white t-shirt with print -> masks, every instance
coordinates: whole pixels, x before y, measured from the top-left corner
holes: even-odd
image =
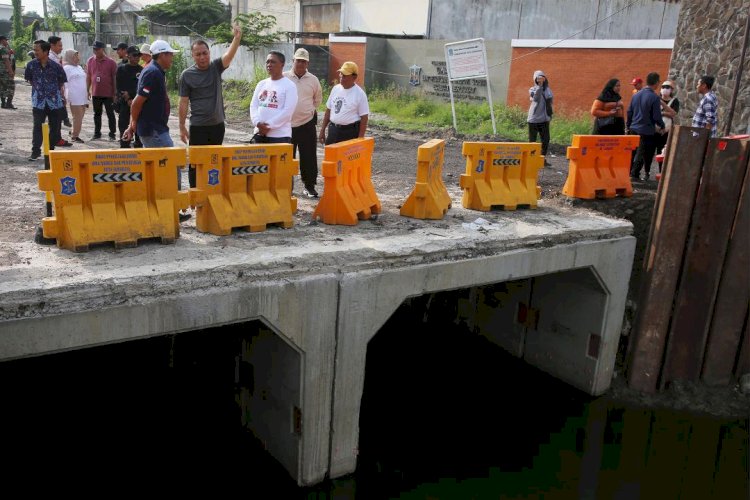
[[[349,89],[344,89],[341,84],[337,84],[331,91],[326,105],[330,112],[330,120],[337,125],[348,125],[360,121],[362,115],[369,115],[369,106],[366,94],[362,88],[355,84]]]
[[[258,132],[257,123],[268,123],[270,130],[266,137],[291,137],[292,133],[291,119],[297,104],[298,97],[296,85],[285,76],[277,80],[265,79],[257,83],[252,99],[250,109],[251,122],[256,128],[255,132]]]

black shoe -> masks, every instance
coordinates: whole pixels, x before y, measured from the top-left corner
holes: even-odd
[[[178,215],[180,223],[188,220],[191,218],[191,214],[187,213],[179,213]]]
[[[143,144],[139,141],[135,141],[133,145],[133,148],[143,148]]]
[[[34,161],[38,159],[42,156],[41,153],[42,152],[32,152],[29,158],[27,159],[30,161]]]
[[[68,120],[64,120],[63,123],[63,125],[70,128],[71,126],[72,128],[72,125],[70,121]]]
[[[110,133],[109,136],[108,135],[110,141],[112,141],[116,140],[116,135],[114,133]]]
[[[3,107],[6,109],[10,109],[15,110],[18,109],[11,103],[5,103],[7,104]]]
[[[313,188],[305,188],[302,193],[304,197],[313,198],[318,198],[319,196],[318,192]]]
[[[71,137],[71,142],[83,144],[84,142],[83,140],[78,137],[73,137],[72,139]]]
[[[97,140],[102,138],[101,134],[94,134],[91,138],[90,140]]]

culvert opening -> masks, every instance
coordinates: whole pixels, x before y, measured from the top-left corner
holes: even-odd
[[[592,370],[602,349],[601,338],[607,294],[591,271],[584,269],[510,282],[428,294],[407,299],[368,343],[363,396],[361,406],[357,474],[364,488],[387,495],[391,484],[403,489],[412,478],[416,483],[431,479],[484,477],[492,470],[514,473],[532,469],[542,446],[562,428],[570,415],[579,414],[593,397],[548,372],[558,364],[567,365],[577,358],[576,372]],[[552,357],[538,369],[529,362]]]
[[[265,479],[274,478],[281,489],[296,487],[285,468],[295,472],[298,461],[302,356],[259,320],[170,335],[159,336],[0,363],[0,433],[4,451],[17,458],[28,457],[42,469],[44,464],[84,471],[101,468],[126,471],[178,469],[186,470],[210,470],[232,478],[254,476]],[[268,454],[272,447],[275,460]]]

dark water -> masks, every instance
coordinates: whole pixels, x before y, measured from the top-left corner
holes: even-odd
[[[720,419],[671,411],[628,407],[603,398],[592,398],[530,367],[455,322],[455,311],[447,307],[432,307],[429,318],[403,306],[369,345],[361,422],[358,473],[309,488],[298,488],[281,466],[264,451],[261,443],[238,425],[234,361],[239,343],[251,333],[247,325],[136,341],[0,364],[0,444],[4,456],[13,458],[14,465],[4,470],[6,479],[13,479],[15,469],[44,476],[50,471],[135,482],[147,476],[179,490],[201,482],[232,489],[249,498],[367,498],[464,499],[474,498],[619,499],[647,498],[748,499],[748,418]]]

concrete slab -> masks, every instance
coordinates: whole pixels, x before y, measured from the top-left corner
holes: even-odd
[[[592,294],[595,302],[605,295],[599,331],[606,349],[584,378],[563,373],[559,375],[595,394],[607,389],[621,321],[635,241],[630,222],[605,218],[587,211],[546,206],[542,199],[539,210],[480,214],[487,223],[468,224],[448,218],[426,226],[389,225],[389,215],[351,227],[302,224],[287,230],[273,228],[261,233],[237,233],[225,238],[185,231],[173,246],[147,242],[131,249],[117,250],[105,245],[81,255],[28,242],[11,243],[14,260],[0,267],[0,361],[256,319],[261,319],[302,355],[301,410],[303,419],[298,468],[286,466],[300,484],[315,484],[328,473],[332,478],[354,470],[366,343],[406,297],[433,291],[467,287],[575,269],[589,269],[603,292]]]

